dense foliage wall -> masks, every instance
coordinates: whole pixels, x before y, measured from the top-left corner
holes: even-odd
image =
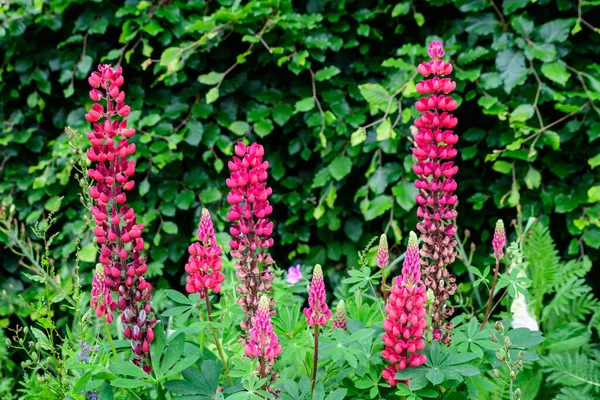
[[[226,166],[236,140],[260,140],[271,165],[276,243],[274,252],[280,269],[296,263],[328,265],[328,271],[356,264],[357,250],[384,230],[393,238],[392,252],[399,255],[402,239],[415,224],[410,141],[414,111],[416,65],[421,61],[427,41],[440,38],[456,68],[459,132],[459,227],[486,243],[496,217],[513,218],[518,213],[551,219],[551,228],[564,253],[587,254],[598,260],[600,240],[600,33],[585,19],[597,1],[466,0],[417,2],[355,1],[210,1],[147,1],[143,2],[27,1],[0,3],[0,118],[3,122],[0,140],[0,196],[5,204],[15,204],[20,221],[33,225],[63,198],[57,216],[64,226],[52,245],[68,280],[85,211],[81,205],[64,128],[70,126],[84,132],[89,125],[82,116],[90,105],[86,77],[97,63],[121,64],[125,72],[128,101],[133,110],[128,120],[142,134],[136,135],[138,199],[132,196],[132,205],[149,228],[149,277],[160,287],[181,287],[183,258],[198,219],[201,204],[219,217],[217,227],[226,238]],[[2,257],[2,287],[13,295],[29,285],[20,281],[19,257],[5,250]],[[82,239],[84,268],[90,272],[95,255],[91,234]],[[11,315],[10,296],[2,297],[1,315]]]

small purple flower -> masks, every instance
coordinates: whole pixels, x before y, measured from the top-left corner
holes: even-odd
[[[294,267],[290,267],[288,270],[288,275],[287,273],[286,281],[291,285],[293,285],[299,282],[302,278],[301,268],[300,264],[299,264]]]

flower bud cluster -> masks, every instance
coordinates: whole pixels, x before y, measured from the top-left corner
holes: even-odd
[[[442,42],[431,42],[428,52],[433,61],[421,63],[417,70],[425,77],[433,76],[418,83],[415,89],[421,94],[429,94],[429,97],[423,97],[416,104],[416,109],[423,113],[415,120],[414,124],[418,131],[414,137],[415,147],[412,151],[418,162],[412,167],[418,177],[414,185],[419,191],[415,198],[418,204],[417,216],[420,220],[417,226],[423,242],[421,254],[424,258],[425,285],[433,290],[432,317],[433,329],[442,331],[441,340],[448,344],[450,340],[449,331],[453,326],[445,320],[453,314],[452,307],[446,307],[447,300],[456,290],[455,277],[450,274],[447,268],[455,260],[456,230],[454,223],[457,213],[455,209],[458,199],[454,193],[458,187],[454,177],[459,170],[452,160],[458,154],[454,146],[458,141],[458,137],[453,130],[459,121],[450,113],[457,108],[457,102],[447,95],[456,88],[456,83],[449,78],[443,78],[453,72],[452,65],[440,59],[444,54]]]
[[[136,131],[127,127],[127,121],[119,118],[129,115],[131,108],[124,103],[125,93],[121,90],[124,80],[121,67],[114,69],[109,65],[99,65],[98,70],[92,73],[88,80],[91,86],[90,97],[95,103],[85,117],[87,121],[93,123],[93,130],[86,135],[92,145],[85,153],[94,166],[88,170],[88,176],[94,181],[90,189],[90,194],[93,201],[91,211],[96,226],[93,231],[97,242],[101,247],[99,260],[104,269],[103,274],[97,274],[93,292],[92,306],[96,307],[97,315],[107,314],[107,320],[112,320],[113,300],[107,299],[107,288],[118,295],[117,307],[122,311],[121,320],[125,337],[130,340],[135,357],[133,361],[136,365],[141,365],[149,352],[150,344],[154,339],[153,329],[156,323],[156,318],[151,304],[152,296],[152,286],[142,277],[147,270],[146,258],[140,253],[144,248],[144,241],[142,235],[144,224],[137,224],[134,209],[128,206],[126,193],[132,190],[135,184],[131,178],[135,171],[135,162],[127,158],[135,152],[135,145],[127,141]],[[144,370],[150,372],[150,366],[144,365]]]
[[[222,272],[222,248],[217,244],[215,234],[213,223],[208,210],[203,208],[197,235],[199,242],[194,242],[187,248],[190,255],[188,261],[185,266],[185,270],[189,275],[186,279],[186,291],[189,293],[198,293],[200,298],[203,299],[207,290],[211,290],[215,293],[221,292],[221,284],[225,278]]]
[[[304,314],[307,320],[308,326],[314,326],[316,325],[325,326],[333,314],[326,303],[326,295],[323,275],[321,266],[317,264],[314,269],[309,295],[308,304],[309,302],[309,307],[304,309]]]
[[[399,383],[395,378],[396,372],[403,369],[423,365],[426,361],[426,357],[419,352],[424,349],[425,345],[423,338],[427,325],[427,311],[425,306],[427,298],[425,285],[419,282],[421,276],[419,252],[416,234],[411,233],[401,276],[396,277],[390,291],[390,295],[385,308],[386,316],[383,323],[385,332],[382,336],[385,347],[382,353],[383,358],[389,362],[388,366],[384,369],[382,375],[392,387]]]
[[[263,159],[264,147],[254,142],[250,147],[239,141],[234,148],[235,155],[228,165],[231,175],[225,182],[231,190],[227,197],[227,202],[232,206],[226,217],[232,222],[229,233],[234,237],[230,242],[231,256],[235,258],[236,275],[241,282],[237,289],[239,295],[237,300],[247,317],[240,325],[247,333],[252,326],[252,319],[258,307],[259,293],[270,293],[274,275],[270,268],[274,261],[265,251],[273,245],[273,222],[269,221],[269,216],[273,210],[268,199],[273,190],[266,185],[269,163]]]
[[[335,315],[334,316],[332,329],[334,330],[338,328],[345,330],[347,329],[346,321],[347,323],[346,309],[345,304],[343,300],[340,300],[340,301],[336,307]]]
[[[262,295],[260,299],[254,319],[253,327],[250,330],[250,337],[248,342],[244,348],[245,355],[251,358],[258,358],[258,373],[260,380],[271,374],[270,384],[272,384],[278,379],[278,374],[271,369],[276,359],[282,353],[282,348],[278,341],[278,338],[274,331],[274,328],[271,322],[270,301],[267,296]]]

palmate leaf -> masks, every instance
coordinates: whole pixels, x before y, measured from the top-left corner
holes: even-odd
[[[480,331],[480,325],[476,319],[472,318],[468,324],[462,325],[454,331],[453,340],[455,346],[460,353],[466,353],[470,352],[475,354],[480,358],[482,358],[484,354],[484,350],[498,351],[499,345],[491,340],[491,335],[489,330]]]
[[[425,386],[428,380],[432,385],[437,385],[446,380],[452,380],[462,382],[466,376],[475,376],[480,374],[480,370],[470,362],[479,357],[474,353],[458,353],[454,348],[448,349],[442,348],[438,341],[433,341],[431,345],[427,348],[425,352],[427,359],[425,366],[414,368],[409,368],[397,372],[395,376],[396,380],[410,380],[409,386],[412,390],[416,390]]]

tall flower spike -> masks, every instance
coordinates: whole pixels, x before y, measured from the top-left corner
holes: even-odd
[[[506,242],[506,237],[505,233],[504,224],[502,220],[498,220],[496,224],[495,230],[492,242],[494,251],[494,256],[497,260],[503,257],[504,253],[503,249],[504,249]]]
[[[411,232],[402,274],[396,278],[392,287],[388,303],[385,308],[386,316],[383,323],[385,332],[382,336],[385,347],[382,353],[383,358],[390,363],[383,371],[382,375],[392,387],[397,384],[395,377],[397,371],[410,367],[416,367],[422,365],[426,362],[426,357],[419,352],[424,349],[425,343],[423,339],[423,335],[427,326],[427,312],[425,306],[427,298],[425,285],[418,282],[420,277],[420,262],[418,254],[418,247],[415,234]]]
[[[336,307],[332,329],[334,330],[338,328],[340,328],[344,330],[346,330],[346,309],[345,304],[343,300],[340,300],[340,301]]]
[[[332,315],[326,303],[326,295],[324,281],[321,266],[317,264],[314,269],[310,289],[308,303],[309,301],[309,307],[304,309],[304,314],[307,320],[308,326],[314,326],[316,325],[325,326]]]
[[[93,201],[91,211],[96,226],[93,231],[97,242],[101,247],[99,260],[103,266],[103,283],[99,281],[102,276],[97,274],[92,293],[96,300],[94,304],[98,313],[104,311],[97,306],[99,297],[110,308],[112,293],[107,294],[102,285],[118,295],[117,307],[122,311],[121,318],[124,336],[130,341],[135,357],[132,361],[137,365],[141,365],[148,355],[151,343],[154,339],[153,329],[156,323],[156,318],[151,304],[152,296],[152,286],[142,277],[147,270],[146,258],[140,252],[145,248],[142,233],[145,225],[136,223],[134,209],[128,206],[126,193],[132,190],[135,183],[131,178],[135,171],[135,162],[127,158],[135,152],[136,145],[127,141],[136,131],[127,127],[127,121],[120,117],[126,117],[131,111],[130,107],[124,103],[125,93],[121,90],[124,80],[121,67],[114,69],[109,65],[99,65],[98,70],[92,73],[88,80],[91,86],[90,97],[95,103],[85,117],[87,121],[93,123],[93,131],[85,133],[92,145],[85,153],[94,166],[88,170],[88,176],[94,181],[89,192]],[[142,366],[146,372],[150,372],[150,366],[146,364]]]
[[[416,84],[416,89],[421,94],[430,96],[419,99],[415,108],[423,114],[413,123],[418,130],[414,138],[415,146],[413,153],[417,160],[413,168],[418,177],[414,186],[420,191],[415,198],[418,204],[417,217],[421,220],[417,225],[423,244],[421,254],[424,258],[425,285],[433,290],[435,296],[432,306],[432,314],[433,328],[444,330],[442,337],[443,343],[449,343],[452,324],[445,321],[452,315],[454,310],[445,306],[448,299],[456,290],[455,277],[450,274],[447,267],[454,262],[456,255],[456,241],[454,237],[456,230],[454,223],[457,213],[454,208],[458,200],[454,192],[458,186],[453,177],[459,171],[452,160],[458,153],[454,147],[459,137],[452,131],[459,121],[450,113],[456,109],[458,103],[447,95],[455,89],[456,83],[449,78],[443,77],[453,72],[452,64],[443,61],[444,52],[442,42],[431,42],[428,53],[432,60],[418,65],[418,71],[425,77],[433,76]]]
[[[270,301],[267,296],[262,295],[260,299],[254,320],[254,324],[250,331],[250,339],[243,349],[247,357],[259,359],[257,372],[260,380],[270,375],[269,387],[277,380],[278,374],[271,369],[276,359],[281,353],[282,348],[279,344],[277,335],[275,334],[273,326],[271,322]]]
[[[231,206],[231,210],[227,214],[227,218],[232,222],[230,233],[234,239],[230,241],[231,255],[235,259],[236,275],[241,282],[236,289],[239,295],[237,300],[246,315],[246,319],[239,324],[247,333],[252,325],[252,319],[256,312],[260,293],[270,293],[274,275],[269,266],[275,262],[265,250],[273,246],[271,235],[273,231],[273,224],[268,217],[273,211],[268,199],[273,189],[266,187],[268,161],[263,161],[264,147],[254,142],[250,147],[239,141],[234,148],[235,155],[228,165],[231,175],[225,182],[231,190],[227,197],[227,201]],[[264,266],[261,270],[260,265]]]
[[[383,233],[380,237],[380,238],[377,255],[377,264],[380,268],[384,268],[388,266],[389,262],[388,244],[387,240],[387,236]]]
[[[187,248],[190,255],[187,263],[184,268],[189,275],[186,279],[186,291],[189,293],[198,293],[200,298],[203,299],[205,295],[205,289],[211,290],[215,293],[221,292],[221,284],[224,280],[224,276],[221,271],[222,269],[222,248],[217,244],[213,224],[208,210],[203,207],[197,235],[199,242],[194,242]]]

